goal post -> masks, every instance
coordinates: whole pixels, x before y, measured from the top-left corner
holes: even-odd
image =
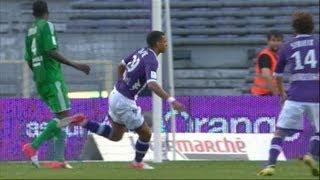
[[[172,40],[171,21],[170,8],[170,4],[169,0],[165,0],[165,12],[166,30],[166,34],[168,42],[167,56],[168,64],[168,77],[169,89],[170,95],[174,97],[175,96],[174,85],[174,78],[173,69],[174,71],[173,64],[173,47]],[[176,160],[175,136],[176,132],[176,128],[175,113],[172,107],[171,108],[171,126],[172,144],[172,151],[173,155],[172,159],[175,160]],[[169,151],[170,149],[171,147],[169,147]],[[170,142],[169,145],[170,146]]]
[[[162,99],[159,97],[154,93],[152,93],[152,103],[153,109],[152,107],[153,131],[154,152],[154,155],[153,162],[157,163],[161,163],[162,161],[162,148],[161,131],[162,109]],[[155,30],[162,31],[162,0],[152,0],[152,30]],[[162,57],[161,53],[158,57],[159,63],[157,74],[157,81],[161,86],[162,84]]]

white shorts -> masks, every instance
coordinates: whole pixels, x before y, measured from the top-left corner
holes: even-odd
[[[319,103],[315,103],[301,102],[286,100],[288,101],[285,101],[284,105],[280,113],[277,124],[277,127],[287,129],[303,130],[303,118],[305,114],[307,118],[310,121],[311,125],[315,128],[316,132],[319,132]]]
[[[109,108],[108,112],[113,121],[119,124],[125,125],[127,129],[132,130],[134,130],[138,128],[143,124],[144,120],[144,119],[141,113],[141,108],[137,106],[136,102],[124,96],[115,89],[113,89],[110,94],[109,99]]]

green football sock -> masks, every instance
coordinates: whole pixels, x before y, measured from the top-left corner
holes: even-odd
[[[62,162],[65,160],[64,157],[65,148],[66,132],[65,128],[61,129],[60,129],[59,133],[56,134],[54,141],[54,160]]]
[[[32,141],[32,144],[31,144],[33,148],[38,149],[41,144],[46,141],[50,139],[56,135],[59,131],[61,129],[57,127],[57,122],[54,118],[53,120],[49,121],[46,127],[42,133]]]

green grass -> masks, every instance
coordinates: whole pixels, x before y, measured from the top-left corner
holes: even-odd
[[[166,162],[159,164],[152,164],[156,168],[153,170],[136,170],[128,168],[128,163],[118,162],[87,162],[71,163],[74,167],[74,169],[46,169],[44,168],[36,169],[28,163],[12,163],[0,162],[0,179],[82,179],[319,179],[310,175],[309,170],[300,161],[295,161],[279,162],[274,176],[268,177],[262,177],[256,176],[257,171],[262,168],[263,162],[237,161],[178,161],[176,162]]]

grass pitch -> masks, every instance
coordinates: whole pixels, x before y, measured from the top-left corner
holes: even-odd
[[[74,169],[47,169],[43,168],[37,169],[28,163],[24,163],[0,162],[0,179],[318,179],[318,177],[313,177],[308,169],[301,162],[294,160],[295,161],[279,162],[274,176],[266,177],[257,176],[256,174],[263,166],[264,162],[236,161],[188,161],[166,162],[159,164],[151,164],[156,168],[153,170],[136,170],[128,168],[128,163],[120,162],[81,162],[71,163],[74,167]]]

